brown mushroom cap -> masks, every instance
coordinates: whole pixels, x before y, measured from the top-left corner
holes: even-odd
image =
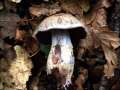
[[[41,32],[48,31],[54,29],[67,30],[68,29],[81,27],[85,27],[83,22],[79,20],[70,14],[67,14],[61,13],[59,14],[53,15],[48,17],[41,22],[39,26],[38,26],[33,34],[33,36],[36,35],[40,30]]]

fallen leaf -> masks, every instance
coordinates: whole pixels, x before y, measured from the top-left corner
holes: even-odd
[[[115,52],[115,50],[114,50],[110,47],[109,47],[104,44],[102,44],[102,48],[104,52],[104,54],[108,64],[115,65],[119,64],[118,63],[118,59],[117,56]]]
[[[79,44],[80,49],[77,50],[79,50],[78,53],[78,58],[83,57],[79,55],[82,54],[86,52],[86,50],[89,50],[90,51],[96,48],[102,48],[102,49],[104,53],[105,59],[107,60],[107,64],[105,64],[105,68],[104,70],[105,76],[112,77],[114,74],[114,69],[117,67],[118,63],[118,58],[116,53],[115,50],[117,48],[120,46],[120,37],[119,39],[118,34],[112,31],[111,32],[109,28],[100,28],[97,30],[94,28],[90,29],[90,27],[88,31],[87,29],[87,37],[85,39],[81,40],[80,45]],[[102,30],[99,30],[100,29]]]
[[[79,17],[82,17],[83,15],[83,9],[81,7],[81,2],[78,0],[59,0],[60,3],[63,10],[66,12],[70,13],[74,15],[79,15]]]

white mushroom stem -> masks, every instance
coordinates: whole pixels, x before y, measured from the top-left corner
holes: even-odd
[[[52,43],[50,52],[48,57],[47,64],[47,73],[50,74],[52,69],[54,68],[58,68],[60,73],[65,73],[66,75],[66,81],[65,85],[67,85],[71,83],[71,77],[73,73],[74,65],[74,61],[73,48],[71,40],[69,34],[69,32],[65,30],[53,30],[52,33]],[[59,45],[61,50],[57,52],[60,54],[55,56],[57,57],[55,58],[59,57],[58,60],[58,62],[57,63],[53,63],[53,57],[55,54],[56,53],[55,50],[56,45]]]

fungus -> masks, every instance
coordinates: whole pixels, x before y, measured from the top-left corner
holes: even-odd
[[[38,26],[33,34],[33,36],[41,41],[40,44],[43,40],[43,43],[48,43],[47,41],[50,37],[50,35],[46,33],[49,32],[51,33],[52,40],[51,45],[52,43],[51,48],[48,56],[47,63],[47,73],[50,74],[51,74],[53,69],[56,68],[58,68],[60,73],[66,75],[66,81],[63,86],[65,86],[71,84],[71,77],[73,73],[74,65],[75,61],[74,61],[75,59],[73,50],[73,46],[72,41],[70,36],[73,35],[75,35],[74,32],[76,32],[76,30],[80,31],[76,33],[77,36],[75,36],[79,41],[79,38],[85,38],[86,34],[86,30],[85,32],[86,27],[85,27],[83,22],[78,20],[78,19],[73,16],[69,14],[59,13],[61,14],[55,14],[57,15],[50,16],[43,20],[39,26]],[[79,33],[79,37],[77,37],[78,35]],[[39,35],[37,34],[42,33]],[[41,37],[42,36],[44,37]]]

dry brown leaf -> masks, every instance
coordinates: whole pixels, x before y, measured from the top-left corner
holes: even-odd
[[[80,46],[85,48],[89,50],[92,48],[96,48],[100,46],[100,41],[98,36],[94,30],[90,29],[87,31],[87,37],[86,38],[81,40],[80,45]]]
[[[91,24],[95,19],[96,17],[96,13],[97,15],[96,11],[92,10],[91,11],[91,12],[85,15],[84,16],[84,20],[87,25]]]
[[[96,5],[94,5],[90,12],[91,13],[89,13],[83,16],[85,16],[84,20],[85,18],[86,24],[90,24],[94,27],[102,27],[107,26],[107,21],[106,23],[107,17],[106,16],[106,12],[105,8],[107,8],[111,6],[111,2],[107,0],[99,0]]]
[[[114,49],[118,48],[120,45],[120,37],[119,39],[118,34],[112,31],[101,31],[97,33],[97,35],[101,41],[101,43],[103,43],[109,47],[113,48]]]
[[[80,59],[81,59],[82,55],[84,54],[86,50],[90,50],[89,51],[94,48],[96,48],[100,46],[100,42],[98,38],[92,30],[90,29],[91,30],[87,30],[87,35],[85,39],[81,39],[79,45],[78,51],[78,55],[77,58]]]
[[[101,2],[103,7],[108,8],[111,6],[111,0],[100,0],[103,2]]]
[[[104,70],[105,76],[110,77],[114,76],[114,69],[117,67],[118,63],[118,59],[116,54],[114,50],[107,46],[103,44],[102,43],[103,52],[104,50],[105,57],[107,61],[107,64],[105,65],[104,66],[105,69]]]
[[[106,28],[98,28],[102,30],[95,30],[95,28],[91,29],[93,28],[90,29],[90,27],[88,31],[87,29],[87,37],[86,38],[81,40],[80,45],[80,46],[85,48],[88,49],[94,46],[95,49],[96,47],[101,45],[102,44],[108,45],[106,46],[110,47],[114,49],[118,48],[120,45],[120,38],[119,38],[117,33],[114,32],[109,30],[108,32],[108,28],[104,29]]]
[[[110,78],[114,76],[114,72],[115,66],[114,65],[106,64],[104,66],[104,76],[107,76],[105,77]]]
[[[118,63],[117,58],[117,54],[116,56],[115,50],[114,50],[110,47],[109,47],[104,44],[102,44],[102,48],[104,52],[105,57],[108,62],[106,63],[113,65],[117,65]]]
[[[112,31],[102,31],[101,33],[101,31],[97,34],[99,34],[100,39],[105,39],[111,41],[116,41],[116,42],[120,40],[117,33],[116,33]]]
[[[44,15],[48,14],[49,10],[46,8],[34,7],[30,7],[30,9],[29,9],[31,14],[38,17],[42,15]]]
[[[39,5],[31,5],[33,6],[29,8],[30,13],[35,16],[40,17],[42,15],[48,16],[51,15],[56,14],[56,13],[61,11],[61,7],[59,7],[58,3],[56,3],[52,5],[47,5],[43,4]]]
[[[111,31],[107,28],[100,28],[97,30],[94,28],[87,30],[87,37],[85,39],[81,40],[80,45],[81,49],[78,50],[82,50],[82,51],[78,52],[79,53],[78,55],[82,54],[80,53],[82,52],[83,54],[83,50],[82,49],[83,47],[85,53],[85,49],[92,50],[94,48],[98,48],[98,47],[103,49],[105,57],[107,61],[107,65],[106,63],[104,71],[105,72],[105,76],[106,76],[110,77],[114,75],[114,70],[117,66],[118,64],[118,60],[116,52],[115,54],[115,49],[119,47],[120,45],[120,37],[119,39],[118,34],[112,31]],[[99,30],[99,29],[103,29],[104,30]]]
[[[115,49],[119,47],[120,46],[120,42],[112,41],[111,42],[111,46]]]
[[[78,0],[59,0],[60,3],[63,10],[74,15],[79,15],[79,17],[82,17],[83,15],[83,11],[80,5],[81,5],[80,1]]]
[[[93,13],[92,15],[94,16],[90,16],[94,18],[92,22],[90,23],[89,23],[92,27],[96,28],[103,27],[107,26],[107,21],[106,23],[107,17],[106,16],[106,12],[104,8],[99,8],[101,9],[97,9],[93,10],[92,14]],[[91,22],[88,20],[87,18],[88,22]],[[86,22],[87,22],[87,21],[86,20]]]

